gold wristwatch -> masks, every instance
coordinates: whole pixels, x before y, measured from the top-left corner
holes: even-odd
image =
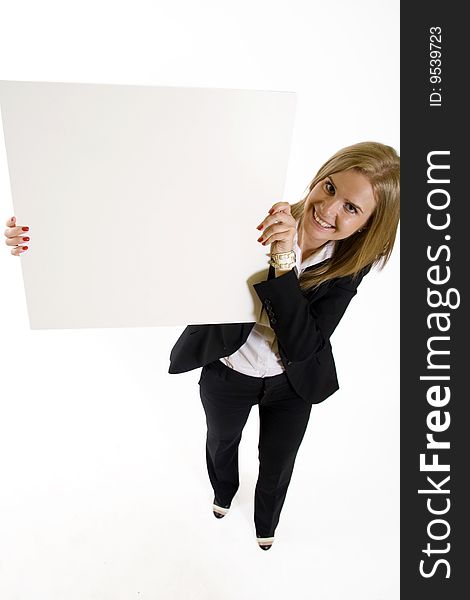
[[[277,269],[284,270],[288,270],[293,268],[296,264],[296,256],[294,251],[282,253],[272,253],[269,263],[272,266]]]

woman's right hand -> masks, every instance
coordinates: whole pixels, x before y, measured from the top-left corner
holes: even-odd
[[[28,232],[29,232],[29,227],[20,225],[16,225],[16,218],[14,216],[6,221],[7,228],[4,233],[6,239],[5,242],[7,246],[12,246],[11,255],[18,256],[27,250],[28,246],[24,245],[24,242],[28,242],[30,239]]]

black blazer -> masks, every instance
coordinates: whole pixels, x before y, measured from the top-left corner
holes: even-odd
[[[303,398],[313,404],[320,403],[339,389],[330,338],[351,300],[357,292],[357,288],[365,274],[369,272],[371,264],[361,271],[355,281],[349,276],[329,280],[312,290],[304,292],[300,288],[296,272],[292,270],[278,277],[274,277],[274,268],[270,268],[267,280],[253,285],[267,312],[271,326],[277,336],[279,353],[288,378],[295,391]],[[190,325],[184,330],[171,351],[169,373],[180,373],[203,366],[222,357],[231,355],[244,344],[255,323]]]

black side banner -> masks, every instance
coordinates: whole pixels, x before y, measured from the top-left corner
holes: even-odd
[[[468,87],[467,64],[469,55],[462,3],[433,1],[421,4],[402,3],[401,10],[401,391],[401,599],[459,599],[468,595],[470,568],[467,560],[469,495],[467,491],[470,468],[470,440],[467,381],[470,377],[470,364],[467,344],[468,320],[467,306],[470,253],[470,197],[468,180],[470,176],[470,153],[463,145],[463,137],[469,134],[468,118],[463,106]]]

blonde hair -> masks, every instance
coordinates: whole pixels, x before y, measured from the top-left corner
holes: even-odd
[[[366,176],[372,187],[377,206],[364,227],[347,238],[336,241],[333,254],[327,261],[320,263],[318,267],[302,273],[299,280],[302,289],[312,288],[330,279],[351,275],[355,278],[361,270],[370,265],[377,265],[381,270],[389,260],[394,244],[399,221],[400,205],[400,174],[399,157],[393,148],[376,142],[362,142],[341,149],[325,162],[309,185],[308,190],[304,198],[291,206],[291,213],[298,222],[298,228],[302,226],[305,202],[310,192],[318,182],[335,173],[351,169],[356,169]]]

